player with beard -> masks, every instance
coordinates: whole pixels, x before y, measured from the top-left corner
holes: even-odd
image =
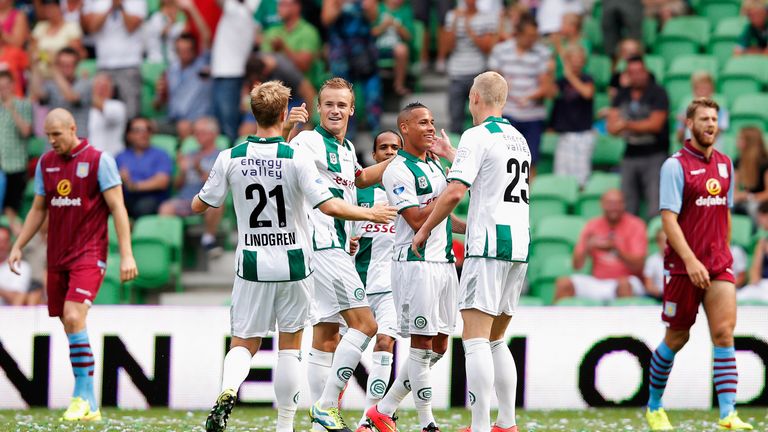
[[[699,306],[703,303],[713,344],[713,383],[716,390],[720,411],[717,429],[732,430],[751,430],[752,426],[739,418],[735,409],[735,403],[738,378],[735,355],[733,333],[736,321],[736,295],[732,268],[733,260],[729,249],[733,190],[733,167],[729,158],[713,148],[718,132],[718,104],[709,98],[697,98],[688,106],[686,114],[686,127],[692,131],[692,138],[685,142],[684,148],[667,159],[661,170],[660,205],[663,229],[668,239],[664,258],[665,278],[662,318],[667,327],[664,339],[652,355],[650,369],[650,396],[646,413],[646,418],[652,431],[674,430],[662,406],[662,397],[676,354],[688,341],[690,327],[694,324]]]

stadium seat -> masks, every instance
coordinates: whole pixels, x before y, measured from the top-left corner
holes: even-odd
[[[759,94],[748,94],[740,96],[734,100],[730,111],[731,129],[737,131],[743,127],[749,125],[756,126],[765,132],[768,127],[765,126],[768,122],[768,113],[765,108],[768,107],[768,94],[763,93]]]
[[[659,27],[658,22],[655,18],[649,17],[644,17],[642,25],[642,38],[644,46],[650,49],[655,46],[656,41],[658,37],[658,31]]]
[[[147,215],[138,219],[134,225],[132,240],[133,247],[139,271],[139,275],[133,283],[139,301],[143,300],[143,289],[154,289],[163,287],[175,280],[176,291],[181,291],[180,279],[181,261],[183,241],[183,221],[178,217]]]
[[[156,83],[160,76],[164,73],[166,66],[164,63],[158,63],[144,62],[141,66],[142,87],[141,102],[141,113],[145,116],[154,119],[160,117],[163,113],[155,109],[153,105],[153,102],[155,98],[155,89]]]
[[[183,141],[181,145],[180,150],[182,154],[188,154],[193,153],[199,150],[200,146],[194,136],[189,136]],[[230,142],[228,138],[224,135],[219,135],[216,140],[216,146],[219,151],[226,149],[230,147]]]
[[[652,254],[658,251],[655,238],[658,230],[662,228],[662,222],[660,216],[656,216],[647,222],[647,231],[646,231],[648,242],[648,255]]]
[[[573,249],[587,220],[580,216],[568,215],[552,215],[542,219],[534,225],[532,243],[532,247],[536,257],[548,257],[557,254],[564,254],[571,255]]]
[[[608,94],[604,92],[596,92],[593,97],[593,119],[597,120],[602,109],[610,107],[611,103],[610,99]]]
[[[537,170],[537,174],[551,174],[553,171],[553,164],[554,156],[559,138],[559,134],[552,132],[546,132],[542,135],[539,152],[539,159],[536,164]]]
[[[657,40],[654,52],[663,57],[666,63],[670,64],[674,59],[682,55],[691,54],[696,54],[708,43],[710,34],[710,23],[706,18],[695,16],[680,16],[669,19],[664,26]]]
[[[719,140],[716,144],[716,148],[723,153],[733,160],[737,158],[738,154],[738,150],[736,146],[736,133],[720,133]]]
[[[622,297],[611,300],[608,304],[611,306],[657,306],[661,303],[656,299],[649,297],[643,296],[641,297]]]
[[[552,215],[563,214],[567,214],[570,208],[576,201],[578,194],[578,183],[575,178],[567,176],[560,176],[549,174],[541,174],[536,176],[531,185],[531,192],[530,217],[531,221],[539,222],[544,218]]]
[[[656,82],[660,84],[663,83],[666,75],[665,65],[666,65],[664,58],[658,55],[644,55],[644,61],[648,70],[655,76]]]
[[[107,258],[107,266],[103,282],[95,299],[93,304],[121,304],[124,300],[123,288],[120,279],[120,254],[110,253]]]
[[[731,216],[731,240],[732,244],[740,246],[746,251],[751,251],[753,243],[752,241],[753,237],[753,224],[751,218],[748,216],[735,214]]]
[[[603,34],[602,33],[600,18],[586,18],[583,23],[583,32],[584,36],[587,40],[592,48],[592,53],[604,54]]]
[[[734,99],[742,95],[749,94],[758,93],[768,81],[768,57],[761,55],[745,55],[731,58],[726,62],[719,84],[721,93],[726,94],[729,98]]]
[[[768,306],[768,301],[756,299],[751,299],[749,300],[739,300],[737,303],[738,306]]]
[[[580,196],[576,205],[575,213],[587,219],[593,218],[602,214],[602,210],[600,204],[601,195],[608,190],[620,188],[621,179],[619,174],[599,172],[594,172],[588,180]]]
[[[592,77],[594,81],[596,89],[599,91],[605,90],[608,85],[611,78],[612,71],[611,70],[611,60],[607,55],[593,54],[589,56],[589,57],[586,67],[586,73]]]
[[[703,16],[709,20],[713,28],[715,28],[719,22],[725,19],[739,16],[740,4],[728,1],[719,1],[717,2],[707,2],[703,5],[699,15]]]
[[[519,298],[518,306],[544,306],[544,302],[541,298],[533,296],[529,296],[525,295]]]
[[[117,233],[115,226],[114,219],[111,214],[108,218],[108,249],[109,253],[119,253],[119,245]]]
[[[576,297],[569,297],[561,299],[554,304],[555,306],[576,307],[590,307],[603,306],[603,302],[598,300],[586,298]]]
[[[725,64],[733,55],[733,50],[738,38],[743,31],[747,23],[746,17],[742,16],[724,18],[718,22],[716,29],[711,39],[709,46],[709,51],[718,61],[721,66]]]
[[[670,105],[674,107],[678,106],[683,96],[691,93],[691,76],[695,73],[701,71],[708,72],[717,83],[718,71],[718,64],[715,56],[705,55],[684,55],[679,57],[675,58],[666,74],[665,82],[665,86],[670,97]]]
[[[175,135],[163,134],[154,134],[151,138],[151,145],[164,151],[165,151],[172,160],[176,160],[175,159],[177,155],[178,145],[178,140]]]
[[[618,166],[623,157],[626,146],[626,143],[623,138],[607,134],[598,134],[592,156],[592,161],[593,167],[599,167],[608,168]]]
[[[33,136],[28,138],[27,148],[29,157],[32,158],[38,157],[50,149],[49,145],[45,138]]]
[[[529,278],[530,295],[540,298],[545,305],[552,304],[555,291],[555,282],[558,277],[570,275],[573,271],[572,266],[572,259],[570,253],[549,255],[544,258],[540,255],[541,259],[532,259],[530,263]]]

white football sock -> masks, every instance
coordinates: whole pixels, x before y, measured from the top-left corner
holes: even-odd
[[[358,330],[350,328],[342,338],[334,354],[331,371],[325,384],[320,401],[321,408],[325,409],[338,406],[338,397],[352,375],[360,360],[361,356],[371,339],[371,338]]]
[[[242,346],[238,346],[230,349],[225,357],[224,362],[221,391],[228,389],[234,390],[236,393],[240,386],[244,381],[250,371],[252,355],[248,349]]]
[[[375,351],[372,355],[372,359],[373,365],[369,374],[366,392],[366,408],[376,405],[383,397],[387,390],[391,374],[393,354],[385,351]],[[364,410],[362,418],[359,424],[364,424],[366,419]]]
[[[466,361],[467,387],[470,394],[471,410],[472,415],[471,428],[473,432],[490,432],[490,410],[491,394],[494,377],[491,349],[488,339],[480,338],[474,338],[463,341]]]
[[[417,410],[421,427],[425,427],[430,423],[435,422],[432,412],[431,404],[432,394],[432,390],[430,378],[430,364],[432,357],[432,351],[412,347],[407,361],[409,378],[413,396],[414,403]]]
[[[432,354],[432,356],[430,362],[430,369],[434,367],[437,362],[441,359],[442,359],[444,354],[437,353],[433,351]]]
[[[278,353],[278,359],[274,376],[274,388],[278,410],[276,432],[293,432],[294,428],[294,419],[298,404],[300,385],[300,375],[298,372],[301,365],[301,350],[280,350]]]
[[[409,363],[407,361],[403,363],[399,372],[396,376],[392,385],[387,393],[377,404],[377,408],[380,413],[385,414],[392,417],[402,401],[411,391],[408,371]]]
[[[309,352],[307,367],[307,374],[309,383],[311,403],[315,403],[321,398],[322,392],[329,374],[333,360],[333,353],[321,351],[313,348]]]
[[[514,359],[509,349],[504,340],[498,340],[490,343],[492,353],[494,373],[494,385],[499,405],[497,419],[495,424],[502,428],[507,428],[516,425],[515,413],[517,378],[517,372]]]

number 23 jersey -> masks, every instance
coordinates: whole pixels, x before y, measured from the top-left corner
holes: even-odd
[[[236,274],[243,279],[260,282],[277,282],[302,280],[312,272],[309,265],[311,254],[307,214],[304,203],[316,207],[333,197],[312,160],[283,142],[282,137],[264,138],[250,136],[244,143],[220,153],[198,197],[209,206],[218,207],[224,203],[228,191],[231,187],[238,228],[238,241],[236,255]]]
[[[458,180],[469,187],[470,197],[466,236],[466,257],[480,257],[511,261],[527,262],[530,242],[529,215],[529,188],[528,183],[531,161],[530,151],[524,137],[504,119],[490,116],[485,122],[466,131],[462,135],[454,162],[447,177],[449,181]]]

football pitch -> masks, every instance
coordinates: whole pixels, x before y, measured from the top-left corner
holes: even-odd
[[[104,420],[98,423],[66,424],[58,421],[61,410],[32,409],[15,411],[0,411],[0,432],[64,431],[142,432],[201,431],[207,412],[162,409],[136,410],[102,409]],[[648,431],[641,409],[590,409],[574,411],[518,411],[518,420],[521,432],[548,431],[596,432],[627,431]],[[235,407],[227,431],[236,432],[253,432],[272,431],[276,410],[267,408],[245,408]],[[713,421],[717,418],[717,411],[669,410],[669,416],[677,431],[716,431]],[[461,408],[445,411],[435,411],[435,416],[443,432],[455,432],[469,423],[469,411]],[[764,408],[743,408],[739,410],[741,419],[752,423],[756,431],[768,431],[768,411]],[[404,411],[399,413],[398,428],[404,432],[415,432],[419,430],[415,411]],[[301,410],[297,415],[298,419],[296,432],[310,431],[305,411]],[[359,418],[359,411],[346,411],[345,417],[351,424]]]

